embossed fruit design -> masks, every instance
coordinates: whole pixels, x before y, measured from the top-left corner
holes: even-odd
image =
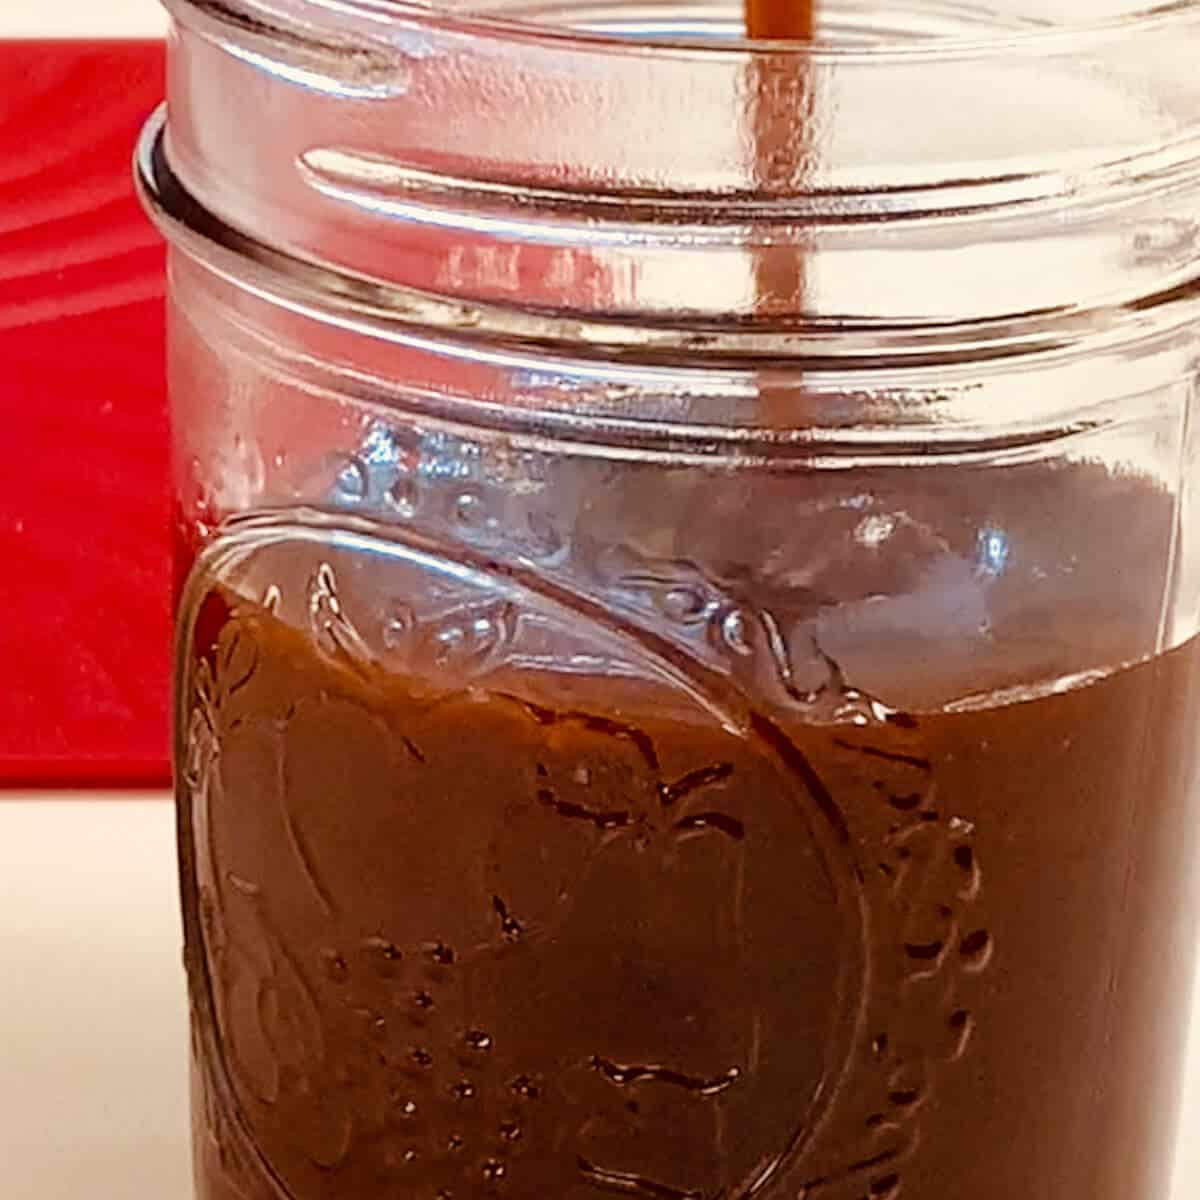
[[[637,669],[580,686],[505,669],[558,620],[552,601],[495,587],[408,589],[366,633],[350,620],[334,565],[319,563],[291,608],[273,583],[258,602],[211,590],[195,602],[185,743],[185,837],[196,883],[189,951],[204,1087],[254,1166],[201,1200],[380,1200],[394,1196],[591,1196],[600,1190],[675,1200],[753,1195],[773,1182],[815,1198],[893,1194],[930,1081],[920,1031],[931,1019],[952,1058],[970,1035],[969,1012],[944,1029],[959,920],[945,899],[978,890],[968,832],[956,832],[934,807],[929,771],[904,720],[845,688],[843,726],[810,729],[803,747],[763,715],[729,719],[696,681],[658,666],[653,646],[568,615],[581,658],[614,663],[614,645]],[[905,1018],[903,994],[930,1017]]]
[[[552,707],[502,694],[440,693],[391,675],[364,677],[320,657],[300,637],[263,612],[237,621],[216,656],[240,664],[238,685],[213,716],[216,750],[206,784],[200,874],[214,1012],[234,1096],[266,1161],[297,1198],[473,1194],[483,1186],[525,1196],[619,1190],[668,1197],[743,1192],[769,1177],[803,1134],[848,1050],[860,958],[857,910],[815,814],[777,763],[751,740],[723,730],[703,711],[667,720]]]

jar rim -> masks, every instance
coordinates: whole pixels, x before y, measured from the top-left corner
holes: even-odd
[[[144,210],[167,242],[215,274],[269,302],[307,312],[321,310],[327,320],[342,312],[347,327],[369,330],[409,328],[439,339],[503,344],[520,352],[555,353],[568,346],[576,358],[654,367],[689,362],[711,369],[748,370],[783,368],[804,373],[951,370],[976,366],[982,361],[1047,360],[1154,341],[1195,323],[1200,307],[1200,277],[1126,304],[1028,313],[1007,318],[920,325],[813,321],[798,329],[693,328],[676,320],[659,324],[524,311],[504,305],[464,301],[387,282],[276,248],[225,222],[192,195],[174,173],[165,153],[166,107],[161,105],[144,127],[134,157],[134,182]]]
[[[813,324],[921,329],[1112,309],[1171,293],[1200,276],[1196,199],[1200,192],[1200,84],[1179,23],[1187,17],[1200,35],[1200,0],[1181,0],[1122,30],[1082,55],[1076,42],[1040,34],[1018,56],[931,59],[951,52],[940,31],[996,22],[989,0],[914,0],[891,9],[872,0],[824,0],[829,21],[850,42],[880,37],[884,50],[810,49],[811,61],[734,53],[729,46],[661,50],[636,38],[587,40],[571,28],[583,18],[658,32],[664,13],[723,34],[737,23],[737,0],[460,0],[468,4],[531,4],[559,28],[470,17],[404,0],[167,0],[176,13],[164,154],[171,172],[204,209],[265,245],[375,283],[436,294],[447,301],[580,319],[773,338]],[[246,123],[248,107],[261,106],[265,120]],[[1097,0],[1112,9],[1144,0]]]
[[[998,27],[993,34],[945,35],[910,41],[880,39],[875,45],[844,45],[825,40],[803,42],[757,39],[741,36],[707,37],[640,33],[636,39],[595,28],[545,23],[516,17],[501,17],[480,10],[439,8],[414,0],[161,0],[175,18],[189,11],[230,27],[247,27],[262,31],[282,21],[293,29],[301,25],[313,42],[320,42],[322,28],[350,18],[381,24],[392,22],[416,23],[473,38],[579,48],[614,53],[676,52],[703,58],[764,58],[829,65],[871,62],[886,64],[980,59],[1011,60],[1061,53],[1065,46],[1082,48],[1140,31],[1167,29],[1200,21],[1200,0],[1173,0],[1088,20]]]

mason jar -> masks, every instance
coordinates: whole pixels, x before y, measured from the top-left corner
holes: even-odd
[[[1168,1189],[1192,967],[1200,580],[1195,397],[1200,193],[1200,4],[965,2],[828,0],[814,44],[749,43],[725,0],[488,0],[437,9],[391,0],[171,0],[169,98],[137,156],[144,199],[170,242],[170,348],[178,554],[175,761],[193,1043],[195,1155],[199,1200],[584,1200],[605,1192],[661,1200],[1161,1200]]]

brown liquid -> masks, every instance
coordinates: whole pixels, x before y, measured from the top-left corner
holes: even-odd
[[[812,75],[807,61],[788,54],[758,54],[750,65],[751,129],[756,185],[761,196],[776,199],[794,197],[806,191],[813,149]],[[756,315],[768,321],[776,317],[792,322],[805,310],[806,264],[803,248],[786,243],[759,247],[753,258]],[[811,42],[817,29],[815,0],[744,0],[744,20],[747,36],[759,40]],[[764,424],[788,428],[804,423],[805,395],[793,385],[781,387],[765,376],[760,381]]]
[[[830,726],[753,713],[740,728],[661,701],[650,684],[583,679],[552,698],[515,693],[520,677],[439,692],[438,677],[390,669],[289,627],[263,609],[213,590],[200,608],[187,667],[182,803],[188,955],[196,1013],[199,1200],[445,1200],[490,1195],[550,1200],[622,1193],[662,1200],[762,1195],[819,1200],[1162,1200],[1192,941],[1187,889],[1196,819],[1192,774],[1200,661],[1198,643],[1059,693],[977,709],[909,717],[880,710]]]
[[[745,23],[747,35],[751,38],[765,40],[791,40],[806,41],[812,39],[815,29],[815,8],[813,0],[792,0],[788,3],[782,3],[778,0],[745,0]]]

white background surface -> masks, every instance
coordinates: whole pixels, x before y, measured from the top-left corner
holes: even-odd
[[[17,803],[0,796],[0,1192],[1,1200],[187,1200],[191,1194],[186,1107],[186,1019],[176,899],[172,810],[165,801]]]
[[[166,13],[156,0],[0,0],[0,37],[158,37],[166,30]]]
[[[0,796],[0,1188],[1,1200],[186,1200],[190,1197],[186,1078],[187,1032],[176,891],[173,812],[165,800],[21,800]],[[1196,1200],[1200,1193],[1200,1039],[1195,1036],[1187,1078],[1181,1149],[1171,1200]],[[1192,1030],[1200,1031],[1200,1003]]]

